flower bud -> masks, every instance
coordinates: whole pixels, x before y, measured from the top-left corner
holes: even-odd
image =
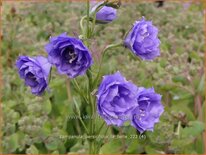
[[[104,24],[109,23],[116,19],[117,18],[116,13],[117,15],[117,10],[114,8],[109,5],[111,4],[106,5],[108,4],[105,2],[99,2],[101,3],[97,3],[94,7],[93,6],[90,12],[90,15],[93,16],[93,15],[96,11],[96,23]]]
[[[112,7],[116,9],[120,8],[121,4],[121,0],[105,0],[106,6],[108,6]]]

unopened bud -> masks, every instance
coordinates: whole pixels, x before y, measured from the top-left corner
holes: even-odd
[[[117,11],[116,8],[115,8],[111,6],[112,4],[111,2],[111,5],[109,1],[109,3],[103,2],[99,2],[101,3],[97,3],[94,7],[93,6],[90,12],[90,15],[93,16],[93,14],[96,14],[96,23],[104,24],[109,23],[116,19],[117,18],[116,13],[117,15]]]
[[[105,0],[106,6],[109,6],[117,9],[120,8],[121,4],[121,0]]]

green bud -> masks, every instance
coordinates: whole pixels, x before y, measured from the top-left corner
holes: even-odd
[[[105,0],[106,6],[108,6],[112,7],[116,9],[120,8],[121,4],[121,0]]]

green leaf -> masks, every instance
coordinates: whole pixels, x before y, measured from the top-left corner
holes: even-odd
[[[115,139],[111,140],[107,143],[103,145],[100,149],[99,155],[100,154],[116,154],[121,153],[119,154],[123,153],[122,146],[122,141],[118,139]]]
[[[170,148],[176,153],[189,153],[190,151],[190,154],[192,150],[193,152],[193,145],[192,147],[194,140],[193,138],[186,137],[188,138],[178,139],[174,139],[171,143],[171,144]]]
[[[189,123],[189,127],[184,128],[184,129],[181,130],[183,131],[180,131],[180,135],[183,137],[196,137],[201,134],[204,130],[204,123],[199,121],[192,121],[190,122]]]
[[[171,107],[171,111],[177,113],[175,112],[179,113],[177,112],[181,112],[185,113],[188,119],[193,121],[194,119],[195,121],[195,117],[193,113],[190,108],[188,108],[187,104],[182,104],[184,103],[180,104],[176,104]]]
[[[105,122],[101,117],[100,118],[98,114],[97,116],[99,117],[96,117],[96,124],[95,124],[97,129],[99,130],[101,126],[101,130],[99,134],[102,135],[104,135],[106,133],[107,135],[111,135],[112,134],[110,129],[107,130],[107,127],[108,127]],[[102,126],[103,122],[104,124],[102,128]],[[107,133],[105,132],[107,131]]]
[[[154,147],[147,145],[145,148],[145,149],[148,155],[149,154],[160,154],[160,151],[157,151]]]
[[[144,152],[144,146],[141,144],[139,139],[127,139],[127,146],[128,146],[126,150],[126,153],[132,154],[139,153],[137,154]]]
[[[45,144],[47,149],[50,150],[54,151],[55,150],[58,148],[59,140],[53,139],[50,140],[50,141]]]
[[[172,78],[173,82],[177,82],[175,83],[179,82],[183,84],[184,86],[187,82],[187,79],[183,76],[176,76]]]
[[[48,100],[43,103],[42,104],[42,109],[48,114],[51,112],[52,108],[51,104],[49,100]]]
[[[204,154],[204,144],[203,146],[204,143],[202,135],[199,135],[197,138],[196,142],[195,143],[195,150],[196,150],[198,154]]]
[[[201,58],[197,52],[193,51],[189,53],[189,55],[192,59],[201,60]]]
[[[203,95],[204,96],[205,91],[204,93],[205,83],[205,75],[202,75],[201,79],[198,86],[197,91]]]
[[[40,134],[39,134],[42,138],[46,138],[51,134],[52,130],[52,126],[50,122],[46,122],[43,126],[40,131]]]
[[[8,145],[10,146],[7,148],[10,148],[10,152],[15,152],[18,147],[19,147],[18,139],[18,135],[19,134],[16,133],[12,134],[9,138]]]
[[[70,148],[70,153],[68,154],[78,154],[76,153],[84,154],[88,153],[88,143],[87,142],[83,144],[82,144],[79,140],[75,145]]]
[[[31,145],[26,151],[27,154],[39,154],[39,152],[37,148],[33,145]]]
[[[55,151],[50,154],[59,154],[59,152],[57,151]]]
[[[23,132],[19,131],[17,132],[18,134],[18,142],[20,146],[18,148],[19,151],[21,151],[25,149],[26,145],[26,136]]]

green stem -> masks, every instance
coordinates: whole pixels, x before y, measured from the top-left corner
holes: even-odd
[[[180,133],[181,121],[180,122],[179,120],[177,129],[176,134],[178,137],[179,139],[180,137]]]
[[[70,81],[67,77],[66,79],[66,87],[67,91],[68,101],[71,101],[72,95],[71,97],[71,92]]]
[[[87,17],[88,16],[83,16],[80,21],[80,27],[83,35],[85,35],[84,28],[84,21]]]
[[[92,92],[93,91],[92,88],[93,90],[92,83],[92,77],[91,68],[89,68],[86,73],[88,78],[89,86],[89,91]]]
[[[77,83],[76,79],[73,79],[73,81],[71,81],[75,88],[78,92],[80,95],[81,96],[82,96],[86,103],[89,104],[89,102],[87,98],[86,98],[84,94],[81,90],[78,83]]]
[[[108,125],[105,131],[104,135],[107,135],[107,132],[109,128],[109,127]],[[101,143],[100,142],[97,146],[97,149],[101,147]]]
[[[51,67],[49,75],[49,81],[48,79],[49,83],[50,83],[52,76],[52,67]]]
[[[89,83],[88,88],[88,94],[90,105],[90,112],[91,116],[90,121],[90,125],[89,132],[90,136],[94,136],[95,134],[95,126],[94,122],[95,122],[93,119],[93,117],[95,113],[95,109],[94,106],[95,108],[95,102],[94,104],[93,98],[91,94],[91,89],[92,79],[90,73],[89,75],[89,71],[88,69],[87,75]],[[89,153],[91,154],[94,154],[96,149],[95,147],[95,143],[93,138],[89,139],[89,147],[90,145],[89,149]]]
[[[96,13],[95,13],[93,18],[92,25],[92,35],[93,35],[95,27],[96,21]]]
[[[120,42],[120,43],[108,45],[103,51],[102,53],[102,57],[100,63],[100,65],[98,71],[97,76],[94,82],[94,86],[96,86],[98,81],[99,81],[100,77],[101,74],[100,74],[102,67],[103,62],[105,54],[106,54],[106,51],[110,50],[110,49],[118,47],[123,46],[123,42]]]
[[[97,134],[100,134],[101,130],[103,127],[105,123],[104,121],[97,132]]]
[[[86,36],[86,44],[88,47],[89,32],[90,34],[89,25],[89,19],[90,17],[89,16],[90,4],[89,0],[87,0],[87,18],[86,31],[87,29],[86,33],[87,31]]]
[[[98,6],[94,12],[93,14],[92,23],[92,35],[94,32],[94,30],[96,22],[96,14],[104,5],[105,7],[106,2],[105,0],[105,2]]]
[[[82,119],[80,110],[78,105],[74,97],[73,99],[74,103],[76,110],[76,111],[78,115],[78,117],[86,132],[88,135],[89,132],[85,124]]]
[[[90,68],[87,72],[88,82],[88,95],[90,106],[91,117],[93,117],[95,109],[94,111],[94,104],[91,93],[92,89],[92,82],[93,84],[91,71]],[[86,8],[87,13],[86,20],[86,27],[85,40],[85,44],[88,48],[89,44],[88,40],[90,37],[90,32],[89,21],[90,23],[89,18],[90,18],[89,16],[90,4],[89,0],[87,0]],[[93,138],[92,138],[90,139],[89,140],[89,152],[90,154],[94,154],[96,150],[95,147],[95,143]],[[94,123],[93,118],[90,118],[90,122],[89,135],[92,136],[95,134],[94,131]]]
[[[89,132],[86,126],[81,117],[80,115],[79,118],[79,119],[85,130],[88,135]]]

